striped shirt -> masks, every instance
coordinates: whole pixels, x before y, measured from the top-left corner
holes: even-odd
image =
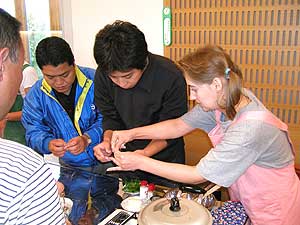
[[[57,189],[55,181],[48,166],[45,163],[42,157],[32,150],[25,146],[12,141],[6,140],[0,138],[0,224],[45,224],[49,225],[56,224],[65,224],[65,220],[63,212],[61,208]]]

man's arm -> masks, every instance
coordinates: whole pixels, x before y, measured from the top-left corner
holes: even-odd
[[[6,120],[9,121],[19,121],[21,120],[22,112],[23,111],[17,111],[15,112],[9,112],[5,117]]]
[[[89,143],[89,146],[94,146],[100,142],[102,141],[103,131],[102,124],[103,120],[103,116],[102,115],[98,109],[95,109],[96,113],[90,117],[89,122],[90,125],[84,130],[82,131],[82,135],[87,135],[87,137],[89,137],[91,141],[91,143]]]
[[[153,140],[143,149],[139,149],[134,152],[136,152],[145,156],[151,157],[152,156],[161,151],[165,148],[167,147],[167,141],[165,140]]]
[[[32,91],[25,97],[24,102],[21,121],[26,131],[26,139],[27,145],[36,151],[43,154],[49,154],[52,152],[48,150],[49,142],[55,138],[51,131],[50,127],[43,123],[43,118],[44,116],[41,107],[39,103],[39,98],[36,94],[36,90]]]
[[[12,204],[15,206],[9,208],[7,212],[8,218],[13,224],[44,224],[46,220],[48,224],[65,224],[65,219],[63,211],[60,204],[57,187],[54,180],[49,168],[45,163],[39,165],[39,166],[24,184],[24,189],[15,196]]]

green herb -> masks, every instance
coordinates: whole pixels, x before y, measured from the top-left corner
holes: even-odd
[[[139,192],[140,184],[139,180],[127,180],[124,182],[123,191],[125,192],[134,193]]]

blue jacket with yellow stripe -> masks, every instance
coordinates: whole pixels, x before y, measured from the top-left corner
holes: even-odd
[[[24,102],[22,114],[22,123],[26,130],[26,139],[27,145],[36,151],[42,154],[49,154],[51,153],[48,148],[49,142],[54,139],[62,139],[66,142],[75,137],[85,133],[89,135],[92,141],[90,145],[83,152],[78,155],[74,155],[67,151],[61,159],[67,164],[74,166],[80,166],[85,167],[94,165],[96,160],[93,151],[93,147],[101,141],[103,132],[102,127],[102,116],[94,103],[94,84],[93,82],[95,71],[96,70],[88,68],[75,66],[77,81],[75,104],[74,125],[73,123],[65,110],[56,98],[52,89],[44,79],[37,81],[26,96]]]

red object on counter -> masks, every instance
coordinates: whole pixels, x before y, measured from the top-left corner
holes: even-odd
[[[154,191],[155,189],[155,185],[153,183],[149,183],[148,186],[148,191]]]
[[[146,201],[147,200],[148,192],[148,188],[147,186],[148,182],[144,180],[143,180],[141,181],[140,182],[140,198],[142,201]]]
[[[148,182],[146,180],[142,180],[141,182],[140,180],[140,186],[147,186]]]
[[[149,201],[153,196],[153,193],[155,189],[155,185],[153,183],[149,183],[148,186],[148,194],[147,197]]]

